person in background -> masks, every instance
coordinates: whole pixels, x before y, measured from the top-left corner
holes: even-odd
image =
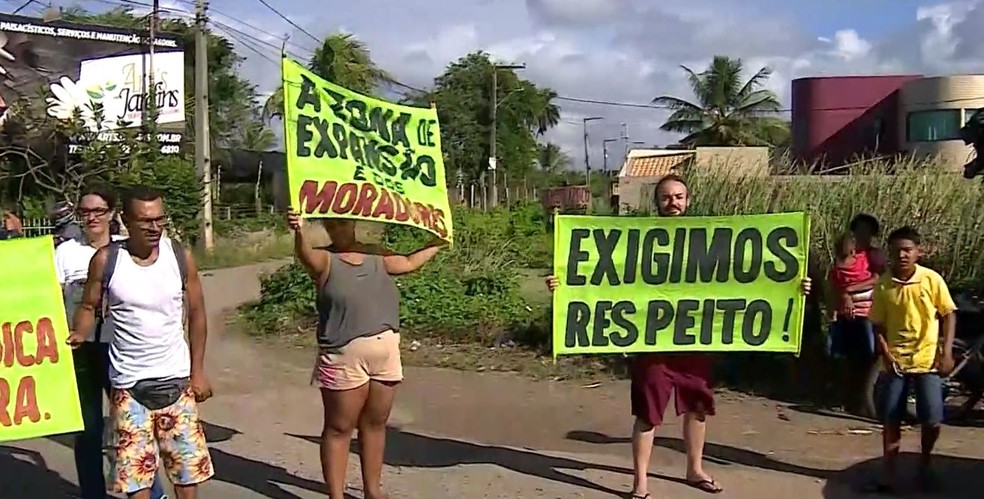
[[[52,234],[55,241],[56,248],[64,242],[69,240],[82,241],[83,237],[82,231],[75,217],[75,211],[72,203],[65,201],[59,201],[52,206],[48,213],[48,218],[52,222],[53,226]]]
[[[307,238],[298,213],[290,212],[287,216],[288,227],[294,232],[295,255],[311,277],[317,289],[316,302],[319,318],[317,337],[319,348],[311,381],[320,388],[324,412],[323,432],[321,438],[321,464],[330,499],[345,499],[346,473],[353,431],[357,429],[365,499],[384,499],[388,497],[381,489],[387,423],[393,403],[397,385],[404,379],[400,354],[399,315],[399,291],[392,276],[416,271],[436,255],[443,243],[439,239],[409,255],[395,254],[382,248],[360,242],[357,238],[354,220],[325,220],[324,225],[332,244],[326,248],[314,248]]]
[[[828,337],[828,351],[831,356],[847,358],[847,367],[841,371],[844,379],[840,385],[847,390],[845,407],[849,412],[857,413],[864,396],[863,390],[857,390],[864,385],[855,381],[863,378],[875,357],[875,335],[868,316],[872,301],[872,293],[879,274],[873,271],[868,258],[870,251],[858,251],[855,234],[847,233],[840,237],[835,244],[835,261],[828,278],[832,291],[828,308],[831,312],[831,321]]]
[[[883,480],[875,485],[872,492],[883,493],[901,492],[897,482],[896,464],[900,449],[901,425],[906,414],[910,389],[915,390],[917,414],[921,427],[921,458],[917,477],[922,488],[932,492],[939,485],[931,467],[932,452],[938,439],[944,414],[942,376],[947,376],[954,368],[952,348],[955,335],[955,304],[944,280],[937,272],[919,265],[921,237],[912,227],[902,227],[888,235],[891,261],[889,272],[881,278],[875,287],[869,317],[874,326],[883,360],[883,370],[878,385],[878,401],[883,427]]]
[[[23,230],[20,218],[16,214],[13,210],[4,209],[0,215],[2,218],[0,225],[0,240],[11,239],[23,236]]]
[[[706,418],[715,414],[715,403],[711,380],[712,356],[702,353],[661,354],[644,354],[632,357],[630,361],[630,393],[632,414],[635,418],[632,430],[632,443],[634,482],[630,499],[648,499],[648,473],[656,429],[662,422],[671,398],[674,398],[677,416],[683,416],[683,437],[687,458],[685,484],[712,495],[723,492],[723,487],[703,469],[703,455],[706,436]],[[690,201],[690,193],[684,178],[671,173],[660,180],[655,187],[658,215],[662,217],[685,216]],[[552,293],[562,284],[555,276],[547,276],[546,283]],[[812,285],[808,277],[802,283],[803,294],[808,294]]]
[[[73,351],[73,357],[84,427],[83,431],[75,435],[74,454],[79,485],[82,499],[104,499],[108,497],[105,477],[103,473],[103,440],[104,430],[103,407],[103,394],[109,395],[110,389],[109,345],[113,334],[112,322],[107,320],[101,308],[96,311],[96,327],[81,345]],[[116,208],[116,197],[107,190],[97,188],[86,191],[77,204],[76,214],[83,223],[83,240],[67,239],[57,246],[55,252],[55,263],[58,280],[62,287],[69,324],[82,299],[82,292],[87,278],[90,261],[99,249],[108,245],[113,239],[110,230],[110,221],[114,216]],[[151,493],[151,499],[166,499],[160,480],[155,478]]]
[[[877,282],[878,276],[885,273],[887,261],[885,254],[878,246],[875,239],[880,235],[880,224],[877,218],[869,214],[862,213],[855,216],[851,221],[849,227],[851,232],[854,236],[856,245],[856,252],[863,255],[868,262],[869,268],[875,276],[870,284],[872,285]]]

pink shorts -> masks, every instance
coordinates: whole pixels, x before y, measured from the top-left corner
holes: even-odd
[[[396,383],[403,380],[403,372],[400,351],[400,335],[393,331],[387,331],[376,335],[354,339],[343,347],[329,349],[323,348],[319,350],[312,376],[312,384],[332,391],[341,391],[359,388],[372,380],[389,383]]]

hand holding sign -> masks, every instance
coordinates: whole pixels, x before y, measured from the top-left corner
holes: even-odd
[[[73,349],[75,349],[82,345],[86,340],[86,335],[72,331],[71,330],[66,343]]]
[[[286,215],[286,220],[289,230],[296,232],[301,230],[303,221],[302,220],[301,215],[292,209],[289,209]]]
[[[554,275],[550,275],[545,278],[545,283],[549,291],[552,292],[556,291],[559,285],[559,280]]]

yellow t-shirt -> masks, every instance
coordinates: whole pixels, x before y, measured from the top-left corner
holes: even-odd
[[[954,312],[957,308],[943,278],[933,270],[917,265],[915,272],[909,280],[905,281],[894,278],[888,273],[882,276],[874,288],[872,305],[869,316],[872,323],[884,327],[889,351],[897,362],[901,371],[909,373],[920,373],[933,372],[940,333],[939,318]]]

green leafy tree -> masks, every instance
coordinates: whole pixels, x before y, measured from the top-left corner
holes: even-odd
[[[251,151],[263,152],[273,149],[276,145],[276,138],[273,132],[264,122],[256,120],[249,123],[245,126],[240,128],[234,142],[236,148]]]
[[[81,107],[63,119],[49,116],[46,109],[45,92],[41,92],[38,99],[20,99],[12,116],[6,124],[0,147],[0,189],[5,197],[17,199],[22,206],[46,206],[57,200],[75,201],[86,187],[94,185],[108,185],[120,191],[137,184],[150,185],[162,191],[167,205],[173,233],[185,240],[193,242],[196,237],[197,217],[201,204],[201,184],[192,161],[177,155],[163,155],[156,140],[143,140],[138,128],[116,128],[118,141],[99,141],[100,134],[109,131],[103,110],[99,104],[90,104],[85,114],[91,113],[91,117],[85,117]],[[156,125],[150,122],[146,131],[151,138],[156,136]]]
[[[560,173],[567,169],[572,163],[572,158],[555,143],[547,143],[538,145],[539,153],[539,162],[541,171],[549,173]]]
[[[682,66],[694,95],[694,101],[666,95],[655,98],[652,103],[670,108],[674,111],[662,126],[662,130],[686,134],[680,143],[690,146],[710,145],[725,146],[754,146],[775,145],[773,141],[781,136],[781,129],[786,125],[775,117],[781,106],[775,93],[762,87],[772,73],[770,68],[761,68],[746,81],[742,81],[744,66],[742,60],[716,55],[706,70],[698,73],[687,67]]]
[[[450,64],[442,75],[435,79],[434,89],[430,92],[409,96],[408,102],[421,106],[436,102],[442,129],[442,143],[446,156],[446,167],[449,172],[459,173],[466,184],[476,183],[487,169],[490,152],[492,105],[497,106],[496,130],[499,179],[518,181],[534,170],[539,158],[537,138],[559,122],[561,112],[554,101],[556,93],[521,78],[512,70],[499,69],[497,75],[496,104],[492,102],[492,73],[494,66],[487,53],[479,51],[465,56]],[[448,179],[457,177],[452,173]]]
[[[349,33],[335,33],[325,38],[320,46],[316,48],[308,64],[308,69],[320,77],[326,80],[356,92],[372,96],[383,81],[392,79],[388,73],[375,64],[366,45]],[[282,87],[278,87],[272,95],[265,101],[263,116],[268,119],[281,115],[284,107]]]

